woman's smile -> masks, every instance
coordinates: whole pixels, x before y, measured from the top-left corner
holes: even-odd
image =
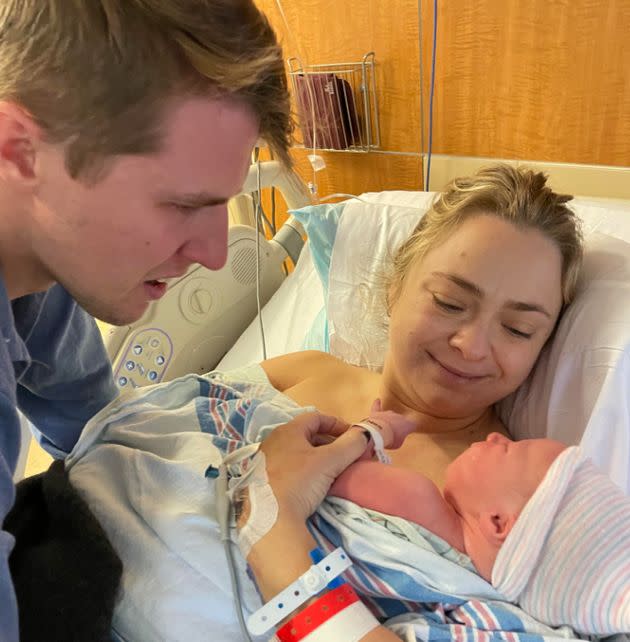
[[[463,385],[476,383],[481,381],[487,379],[489,375],[485,373],[481,374],[463,371],[452,366],[444,363],[433,355],[430,351],[425,351],[431,362],[437,366],[436,368],[439,378],[451,384]]]

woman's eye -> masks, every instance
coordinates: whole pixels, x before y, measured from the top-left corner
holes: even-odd
[[[447,312],[453,312],[451,313],[459,312],[463,311],[463,307],[453,304],[449,303],[446,301],[433,294],[433,298],[434,302],[438,307]]]
[[[516,337],[526,339],[530,339],[533,335],[533,333],[530,333],[524,332],[513,327],[508,326],[504,326],[505,329],[511,334]]]

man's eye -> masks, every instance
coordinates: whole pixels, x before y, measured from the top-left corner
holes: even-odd
[[[175,209],[179,212],[183,214],[192,214],[197,211],[198,207],[184,204],[173,203],[172,206]]]
[[[453,313],[457,312],[461,312],[465,309],[463,307],[449,303],[446,301],[433,294],[433,299],[435,304],[444,311]]]
[[[513,327],[508,326],[504,326],[505,329],[511,334],[516,337],[526,339],[530,339],[533,335],[533,333],[529,333],[521,331]]]

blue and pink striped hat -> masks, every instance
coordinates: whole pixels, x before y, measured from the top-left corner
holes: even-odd
[[[492,585],[509,600],[518,604],[533,617],[550,626],[568,625],[578,633],[604,635],[630,632],[630,498],[597,469],[579,447],[569,447],[556,458],[540,485],[523,510],[500,550],[492,570]]]

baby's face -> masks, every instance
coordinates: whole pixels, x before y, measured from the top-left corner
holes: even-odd
[[[450,494],[460,506],[464,503],[471,509],[484,503],[496,500],[508,500],[515,510],[521,510],[533,494],[556,457],[567,447],[563,443],[550,439],[535,439],[514,441],[498,433],[491,433],[485,441],[474,443],[448,466],[446,473],[445,494]]]

